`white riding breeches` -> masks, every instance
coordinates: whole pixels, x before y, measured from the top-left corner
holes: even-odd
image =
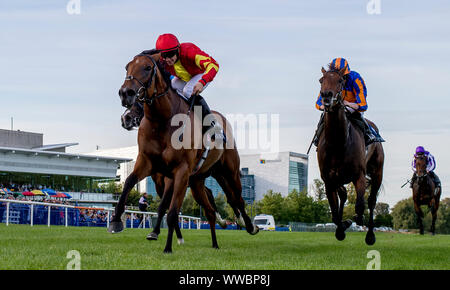
[[[172,80],[171,82],[172,86],[179,94],[184,96],[188,99],[192,96],[193,90],[196,83],[202,78],[203,74],[198,74],[194,76],[187,82],[186,82],[175,76]],[[205,88],[207,87],[209,83],[208,83],[203,87]]]

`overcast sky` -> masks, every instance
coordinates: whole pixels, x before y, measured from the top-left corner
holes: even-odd
[[[336,57],[346,57],[351,68],[361,74],[367,85],[369,106],[366,116],[377,124],[387,142],[383,144],[386,156],[383,186],[378,200],[392,204],[411,195],[410,188],[399,188],[412,174],[410,163],[415,147],[422,144],[436,156],[438,174],[443,182],[443,197],[450,197],[450,156],[448,149],[450,142],[450,95],[446,85],[450,79],[450,37],[450,1],[380,0],[381,14],[369,14],[367,8],[368,0],[324,1],[275,0],[271,1],[114,1],[80,0],[80,14],[68,14],[66,0],[42,1],[0,0],[0,94],[2,109],[0,128],[9,129],[14,117],[14,129],[44,133],[44,143],[80,142],[70,152],[93,152],[98,145],[102,149],[136,145],[136,131],[128,132],[120,127],[120,116],[123,112],[117,92],[125,76],[124,66],[135,55],[143,50],[153,48],[158,35],[169,32],[176,34],[181,42],[193,42],[216,59],[220,66],[220,71],[203,95],[211,107],[225,114],[280,114],[280,150],[306,153],[320,115],[314,106],[319,89],[320,68]],[[309,182],[320,176],[314,147],[310,153]]]

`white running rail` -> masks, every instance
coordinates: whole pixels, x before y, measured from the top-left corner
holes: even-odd
[[[69,226],[68,225],[68,218],[67,209],[70,208],[81,209],[96,210],[107,211],[107,227],[109,227],[110,217],[111,219],[111,212],[115,210],[112,208],[92,208],[60,204],[30,201],[23,201],[7,199],[1,199],[0,197],[0,202],[6,203],[6,225],[9,226],[10,208],[10,203],[22,204],[26,204],[30,205],[30,226],[33,226],[33,219],[34,205],[48,206],[48,211],[47,226],[50,227],[51,207],[60,207],[65,208],[65,212],[64,216],[65,222],[65,227]],[[143,214],[143,228],[145,228],[145,222],[148,216],[155,216],[159,215],[155,212],[145,212],[129,210],[125,210],[125,213],[131,213],[131,228],[133,228],[134,214]],[[180,215],[179,218],[182,226],[186,218],[188,222],[188,228],[191,229],[191,220],[196,222],[197,229],[200,229],[200,218],[190,216]]]

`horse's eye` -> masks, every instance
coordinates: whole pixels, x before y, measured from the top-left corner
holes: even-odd
[[[145,71],[150,71],[151,70],[151,66],[147,66],[146,68],[145,66]]]
[[[323,77],[319,79],[319,82],[322,83],[323,81]]]

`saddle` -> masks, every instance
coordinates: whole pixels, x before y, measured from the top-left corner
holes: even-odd
[[[202,118],[212,113],[209,107],[204,99],[201,95],[196,95],[195,98],[195,102],[196,103],[192,104],[192,101],[194,97],[191,97],[190,99],[186,97],[182,94],[177,91],[177,95],[179,96],[187,103],[192,110],[193,105],[197,105],[201,106],[202,110]],[[224,143],[226,143],[226,137],[224,132],[222,128],[219,129],[221,130],[215,130],[214,134],[210,137],[213,141],[216,137],[219,137],[223,139]],[[216,122],[214,120],[210,126],[202,126],[202,136],[204,136],[207,131],[211,128],[216,126]],[[180,137],[180,142],[182,139],[182,134]]]
[[[361,114],[358,112],[350,112],[346,110],[346,114],[351,123],[363,133],[365,141],[366,147],[372,143],[375,142],[385,142],[385,141],[380,135],[369,123],[367,119],[363,118]]]

